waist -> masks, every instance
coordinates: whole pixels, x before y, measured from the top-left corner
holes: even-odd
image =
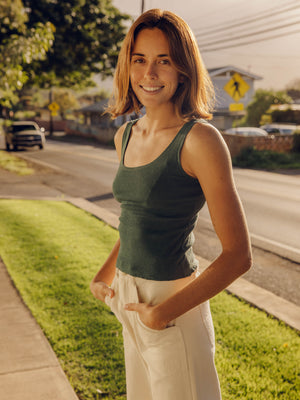
[[[164,301],[171,296],[193,281],[199,274],[199,272],[195,271],[190,275],[186,277],[169,281],[160,281],[142,278],[133,276],[122,271],[117,268],[116,271],[116,275],[119,279],[131,281],[134,281],[135,285],[139,288],[138,292],[139,296],[139,301],[155,305],[160,303]]]

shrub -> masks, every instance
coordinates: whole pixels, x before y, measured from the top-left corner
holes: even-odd
[[[243,149],[242,149],[238,156],[234,157],[232,161],[233,166],[237,167],[246,168],[253,168],[270,170],[287,168],[285,169],[296,168],[294,169],[300,168],[300,160],[298,154],[283,153],[279,153],[267,150],[263,150],[259,151],[252,147],[248,147]]]
[[[296,131],[295,132],[293,136],[293,152],[299,153],[300,151],[300,131],[298,130]]]

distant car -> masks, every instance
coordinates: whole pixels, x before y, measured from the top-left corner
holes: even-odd
[[[236,128],[232,128],[225,130],[225,133],[229,134],[247,136],[268,136],[268,132],[260,128],[250,127],[238,127]]]
[[[30,121],[20,121],[16,122],[13,122],[11,126],[10,125],[5,133],[6,148],[9,152],[12,146],[15,151],[20,147],[28,147],[39,146],[40,149],[43,149],[45,144],[45,139],[44,128],[40,128],[36,122]]]
[[[288,124],[277,124],[274,123],[270,124],[263,125],[260,127],[268,132],[268,134],[276,134],[291,135],[297,130],[297,126],[296,125]]]

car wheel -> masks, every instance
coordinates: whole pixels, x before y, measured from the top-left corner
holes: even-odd
[[[39,147],[41,150],[45,147],[44,146],[43,144],[40,144]]]

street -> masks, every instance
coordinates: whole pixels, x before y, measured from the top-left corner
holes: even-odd
[[[244,206],[253,244],[254,266],[244,277],[250,281],[263,287],[268,290],[293,302],[300,305],[300,271],[299,258],[297,263],[293,262],[293,256],[298,257],[300,253],[299,234],[300,215],[299,211],[300,189],[300,177],[259,171],[235,169],[234,174],[237,188]],[[118,166],[118,162],[115,150],[92,142],[77,140],[73,142],[57,137],[52,140],[48,138],[45,149],[41,151],[36,149],[20,150],[16,154],[27,159],[37,161],[46,167],[55,168],[56,173],[43,176],[43,183],[67,195],[84,198],[119,215],[120,211],[119,205],[112,196],[111,187]],[[209,260],[213,260],[221,252],[220,244],[212,227],[206,205],[200,213],[199,220],[195,232],[196,239],[194,248],[195,253]],[[288,248],[291,261],[280,255],[280,250]],[[299,285],[290,285],[291,280]],[[1,142],[0,148],[4,148]]]

